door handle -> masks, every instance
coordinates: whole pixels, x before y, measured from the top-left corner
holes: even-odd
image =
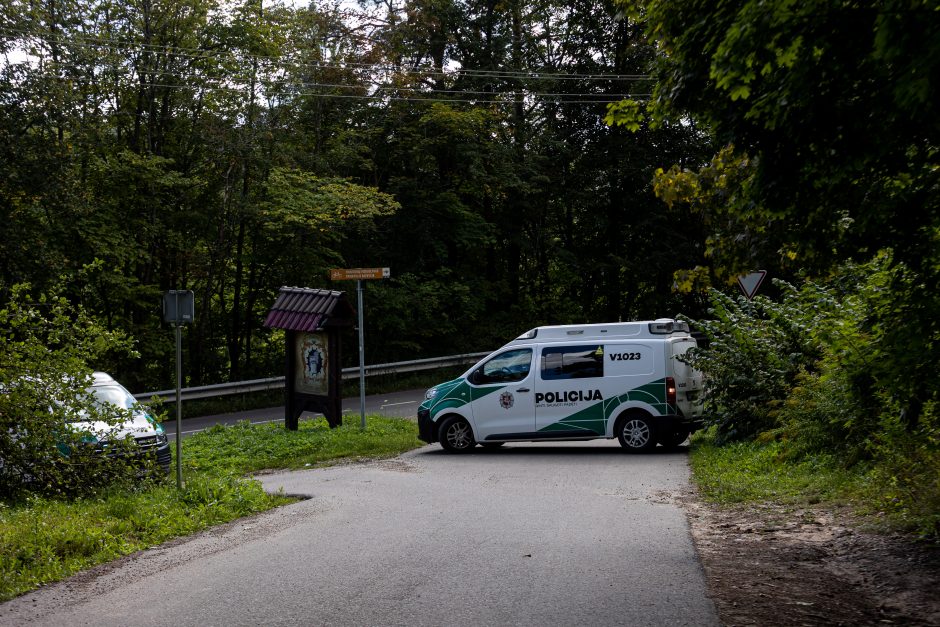
[[[528,388],[521,388],[517,389],[517,392],[521,393],[525,393],[530,391],[530,389]]]

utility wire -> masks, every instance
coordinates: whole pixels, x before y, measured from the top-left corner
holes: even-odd
[[[521,87],[504,89],[482,90],[440,89],[432,87],[411,86],[384,84],[377,80],[371,80],[366,84],[323,83],[314,81],[298,81],[260,77],[255,80],[262,91],[274,86],[278,89],[294,87],[301,90],[320,89],[371,89],[377,92],[410,92],[416,94],[493,97],[501,95],[514,96],[520,93],[529,96],[536,96],[546,98],[603,98],[619,100],[626,98],[649,97],[649,94],[610,93],[592,92],[547,92]],[[142,86],[161,86],[174,85],[181,88],[198,89],[217,86],[225,82],[233,83],[231,87],[224,88],[240,92],[251,78],[236,76],[221,76],[206,74],[188,77],[173,72],[163,71],[146,72],[164,79],[177,79],[178,83],[162,83],[144,82]],[[109,70],[115,68],[108,68],[89,76],[75,75],[54,77],[64,81],[89,81],[112,82],[116,77]],[[67,68],[75,70],[83,70],[84,66],[73,64],[58,64],[57,68]],[[137,87],[142,84],[131,76],[126,84]],[[191,82],[196,78],[200,83]]]
[[[428,68],[408,69],[385,63],[333,62],[318,61],[306,62],[294,62],[288,57],[243,54],[238,56],[240,60],[279,63],[288,63],[294,68],[331,69],[358,69],[407,75],[411,74],[428,77],[465,76],[471,77],[540,80],[593,80],[616,81],[639,81],[652,80],[649,74],[615,74],[548,72],[515,70],[493,70],[461,68],[449,69]],[[87,48],[105,48],[112,52],[124,53],[131,48],[163,55],[194,60],[211,60],[220,61],[229,60],[225,53],[199,49],[132,42],[110,39],[76,36],[65,37],[44,33],[19,29],[0,28],[0,32],[9,36],[33,38],[63,45]]]
[[[497,92],[484,94],[490,98],[457,98],[453,97],[441,98],[434,91],[407,96],[391,95],[397,90],[388,88],[362,94],[344,94],[309,90],[310,85],[305,89],[290,89],[288,84],[273,91],[261,89],[259,96],[270,98],[287,98],[310,97],[373,101],[426,102],[488,104],[501,104],[512,105],[516,104],[516,92]],[[650,94],[620,95],[596,94],[596,98],[586,98],[592,94],[570,94],[571,100],[564,94],[544,94],[534,92],[522,94],[525,100],[538,99],[549,99],[561,104],[607,104],[618,102],[627,97],[638,99],[648,99]],[[163,83],[145,83],[142,87],[149,88],[229,93],[234,95],[247,96],[245,89],[240,87],[208,84],[198,85]],[[75,79],[56,78],[73,83]],[[357,87],[336,86],[343,89],[352,89]],[[460,92],[453,92],[457,95],[465,95]],[[142,86],[135,82],[134,87]]]

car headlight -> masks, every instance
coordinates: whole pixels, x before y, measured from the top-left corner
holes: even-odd
[[[168,442],[168,438],[162,426],[158,423],[154,422],[154,426],[156,433],[156,441],[158,446],[162,446]]]
[[[426,400],[430,400],[436,397],[436,396],[438,392],[437,388],[432,388],[426,391],[425,398]]]

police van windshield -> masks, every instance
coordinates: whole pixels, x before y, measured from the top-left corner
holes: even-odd
[[[532,357],[532,350],[527,348],[508,351],[492,358],[475,371],[470,382],[476,384],[497,383],[506,383],[522,381],[529,375]]]

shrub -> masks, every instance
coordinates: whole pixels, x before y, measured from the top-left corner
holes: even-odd
[[[708,348],[691,350],[687,360],[705,373],[706,397],[706,415],[709,424],[716,427],[716,438],[719,443],[752,438],[757,434],[777,426],[780,407],[788,395],[798,374],[812,368],[819,351],[807,329],[793,297],[796,289],[782,282],[776,282],[787,294],[782,303],[776,303],[765,297],[758,297],[749,302],[742,297],[733,298],[713,289],[710,293],[712,320],[688,321],[708,337]]]
[[[940,339],[922,319],[934,295],[922,295],[923,288],[910,269],[893,261],[889,252],[882,252],[865,264],[846,263],[824,282],[805,281],[799,288],[777,281],[782,293],[779,303],[759,296],[753,303],[712,291],[709,321],[689,321],[707,334],[709,346],[691,351],[688,359],[705,374],[707,397],[706,415],[714,428],[716,444],[753,439],[760,433],[781,472],[821,456],[864,477],[858,500],[900,526],[934,538],[940,537],[940,420],[937,416],[937,387],[933,357]]]
[[[0,311],[0,498],[11,501],[27,494],[72,495],[85,493],[117,480],[129,480],[137,469],[122,461],[129,459],[121,450],[133,444],[115,434],[128,417],[127,412],[116,407],[96,405],[87,391],[91,373],[85,362],[112,351],[132,352],[130,342],[126,337],[106,330],[58,295],[48,294],[33,298],[27,285],[16,285],[10,291],[10,299]],[[96,449],[96,441],[105,439],[110,431],[110,456]],[[82,427],[98,422],[94,435]]]

